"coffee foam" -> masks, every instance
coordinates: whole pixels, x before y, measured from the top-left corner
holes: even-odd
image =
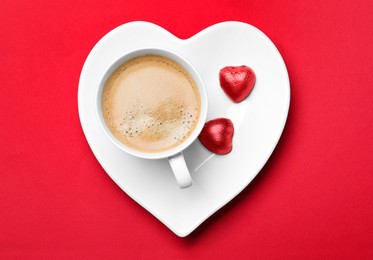
[[[180,144],[189,136],[196,126],[200,112],[200,104],[199,93],[195,84],[191,77],[179,64],[165,57],[156,55],[146,55],[129,61],[120,66],[110,77],[105,86],[102,100],[103,112],[106,123],[116,138],[128,146],[137,150],[154,152],[168,150]]]

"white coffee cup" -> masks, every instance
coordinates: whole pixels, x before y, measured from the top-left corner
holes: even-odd
[[[168,159],[169,162],[177,182],[180,188],[186,188],[192,185],[192,179],[183,155],[183,151],[197,139],[206,121],[208,102],[207,95],[203,81],[196,70],[186,59],[171,51],[157,48],[148,48],[144,49],[139,49],[130,51],[126,53],[121,57],[110,65],[104,74],[97,89],[96,98],[96,112],[99,123],[103,131],[109,140],[121,150],[135,157],[146,159]],[[175,61],[183,67],[187,71],[194,81],[199,91],[200,103],[200,115],[196,126],[191,134],[181,143],[177,146],[168,150],[159,152],[144,152],[136,150],[127,146],[118,140],[111,132],[106,124],[102,111],[102,97],[103,89],[107,80],[114,71],[121,65],[127,61],[136,57],[143,56],[149,54],[160,55]]]

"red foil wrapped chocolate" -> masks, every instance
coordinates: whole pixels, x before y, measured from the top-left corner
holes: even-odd
[[[230,153],[232,150],[232,140],[234,132],[234,128],[233,124],[231,120],[226,118],[218,118],[213,120],[206,122],[204,127],[202,131],[199,136],[199,141],[209,150],[214,153],[222,155]]]
[[[219,74],[219,78],[221,87],[228,97],[233,101],[237,103],[242,101],[249,95],[253,88],[256,80],[256,76],[253,70],[247,66],[244,65],[240,66],[227,66],[220,70]]]

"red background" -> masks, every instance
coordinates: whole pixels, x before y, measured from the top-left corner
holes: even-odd
[[[0,259],[50,259],[175,258],[179,259],[234,258],[278,258],[373,259],[373,76],[372,72],[373,64],[373,1],[248,1],[244,0],[204,1],[132,1],[24,1],[0,0],[0,84],[1,88],[0,111]],[[106,174],[94,157],[86,141],[79,123],[77,104],[78,80],[84,61],[94,44],[107,32],[124,23],[135,20],[146,20],[160,25],[179,37],[186,38],[215,23],[228,20],[238,20],[252,24],[268,35],[277,46],[287,65],[291,86],[291,104],[287,124],[282,137],[271,158],[256,179],[236,198],[186,238],[179,238],[120,190]]]

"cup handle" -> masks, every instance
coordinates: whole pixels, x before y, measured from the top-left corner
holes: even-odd
[[[188,169],[182,152],[179,153],[169,158],[168,159],[169,163],[172,169],[177,182],[179,186],[179,187],[183,189],[191,186],[192,184],[192,179],[190,173]]]

